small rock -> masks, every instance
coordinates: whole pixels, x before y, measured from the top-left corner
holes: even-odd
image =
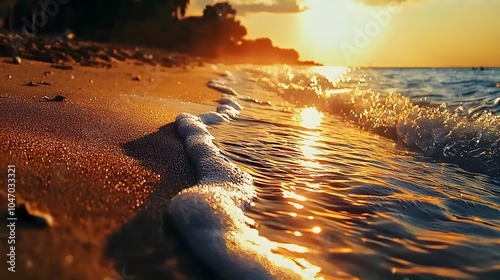
[[[126,57],[124,55],[120,54],[118,50],[115,49],[114,48],[110,54],[112,57],[116,59],[121,61],[125,61],[126,59]]]
[[[14,58],[13,56],[13,63],[17,64],[21,64],[22,62],[21,58],[19,56],[15,56]]]
[[[51,83],[43,81],[42,81],[38,83],[44,85],[49,85],[50,87]]]
[[[91,83],[94,83],[94,81],[92,80],[88,81]]]
[[[52,98],[47,97],[49,96],[44,96],[43,99],[44,101],[49,102],[62,102],[67,101],[66,97],[65,97],[61,95],[57,95]]]
[[[8,75],[6,76],[8,79],[12,79],[12,75]]]
[[[70,77],[71,79],[75,79],[74,75],[72,73]]]
[[[31,81],[25,85],[28,86],[37,86],[39,85]]]
[[[16,216],[20,222],[25,223],[32,226],[40,228],[44,228],[49,227],[54,225],[54,218],[48,213],[43,212],[35,208],[26,202],[27,203],[23,203],[17,207],[15,212]]]
[[[141,81],[142,80],[142,76],[140,74],[132,78],[132,80],[137,81]]]
[[[68,254],[67,256],[66,254],[65,261],[67,264],[71,264],[73,262],[74,258],[72,255]]]
[[[44,72],[45,77],[46,76],[49,76],[54,74],[55,73],[51,71],[48,71]]]

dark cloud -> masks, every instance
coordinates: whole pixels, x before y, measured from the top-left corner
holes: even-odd
[[[246,1],[247,3],[238,3],[238,1],[233,1],[233,7],[240,13],[257,13],[261,12],[276,13],[298,13],[302,12],[306,9],[299,5],[296,0],[276,0],[271,4],[260,1],[255,1],[255,3],[248,3],[250,1]]]

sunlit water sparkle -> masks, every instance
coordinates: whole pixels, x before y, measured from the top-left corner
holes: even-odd
[[[500,71],[488,69],[482,72],[465,69],[372,69],[266,67],[241,66],[220,79],[240,94],[239,102],[245,107],[236,121],[226,122],[210,127],[215,143],[231,161],[252,175],[257,189],[257,197],[245,213],[260,235],[278,245],[272,251],[296,262],[321,268],[315,276],[333,279],[500,279],[500,142],[499,95]]]

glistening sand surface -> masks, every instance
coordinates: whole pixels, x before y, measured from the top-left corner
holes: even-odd
[[[7,272],[6,266],[5,240],[2,240],[0,279],[118,279],[122,271],[139,279],[201,279],[207,272],[187,254],[167,221],[163,222],[164,207],[179,190],[195,183],[195,171],[189,164],[172,122],[180,112],[198,113],[212,109],[220,94],[205,87],[205,83],[215,74],[207,69],[191,70],[134,65],[130,62],[121,63],[114,69],[100,69],[76,66],[73,70],[52,69],[49,64],[25,60],[21,65],[0,63],[0,167],[5,170],[0,178],[0,193],[1,205],[6,205],[6,169],[8,164],[16,164],[16,203],[27,202],[36,209],[50,214],[56,223],[51,227],[39,229],[19,220],[16,229],[16,273]],[[69,102],[42,102],[43,96],[51,97],[58,94],[65,96]],[[7,207],[0,212],[4,221]],[[132,80],[136,75],[141,75],[141,81]],[[40,86],[27,86],[30,80]],[[42,85],[43,80],[51,85]],[[194,264],[200,269],[191,269]]]

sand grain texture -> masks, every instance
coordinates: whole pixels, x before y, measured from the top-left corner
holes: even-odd
[[[16,164],[16,204],[27,202],[36,209],[49,214],[54,218],[55,224],[49,228],[35,228],[28,223],[19,220],[16,230],[16,274],[11,273],[4,269],[6,257],[2,246],[0,279],[118,279],[123,272],[138,279],[206,279],[209,272],[189,254],[163,213],[169,199],[181,189],[196,183],[195,171],[189,163],[172,121],[181,112],[198,113],[212,109],[219,94],[206,88],[205,84],[214,74],[206,69],[189,70],[156,66],[139,66],[130,61],[120,62],[112,69],[74,66],[73,70],[54,69],[47,63],[24,60],[22,65],[0,63],[0,166],[5,169],[0,179],[0,186],[6,186],[6,170],[8,164]],[[68,102],[44,102],[43,96],[52,97],[56,95],[66,96]],[[0,188],[0,201],[7,201],[6,187]],[[143,79],[138,82],[132,78],[139,73]],[[0,213],[5,221],[6,209],[1,209]],[[31,81],[39,86],[27,86]]]

